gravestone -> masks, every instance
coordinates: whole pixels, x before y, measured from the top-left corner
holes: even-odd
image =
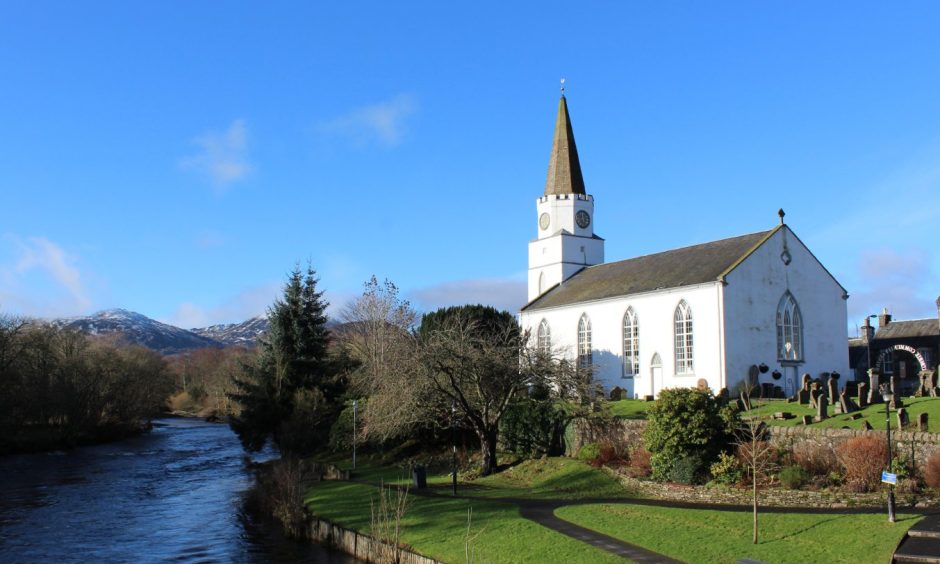
[[[805,391],[809,391],[812,379],[809,373],[804,373],[802,376],[802,389]]]
[[[869,369],[869,385],[867,401],[868,404],[877,403],[879,402],[881,398],[876,396],[879,395],[878,391],[880,383],[880,376],[877,370],[873,369]]]
[[[867,420],[863,422],[862,428],[867,431],[869,431],[873,430],[873,429],[870,423]]]
[[[808,415],[803,415],[802,417],[802,421],[803,425],[808,425],[812,424],[813,419],[812,416]]]
[[[899,429],[903,429],[909,426],[910,423],[908,414],[906,409],[902,408],[897,410],[897,423]]]
[[[830,376],[827,383],[828,393],[828,397],[835,401],[839,396],[837,380]]]
[[[860,409],[864,409],[868,405],[868,401],[867,384],[864,382],[859,382],[857,387],[857,391],[858,403]]]
[[[708,389],[708,383],[706,379],[702,378],[700,378],[697,382],[697,388],[700,390],[704,390]]]
[[[846,414],[854,412],[858,409],[853,401],[851,396],[847,394],[847,390],[843,389],[839,396],[839,404],[841,408],[841,412]]]
[[[827,405],[828,407],[828,397],[824,394],[820,394],[817,399],[817,415],[814,421],[822,421],[828,418]]]
[[[810,391],[801,389],[797,393],[797,400],[799,404],[804,405],[810,403]]]
[[[854,397],[858,395],[858,389],[859,383],[855,381],[846,381],[844,384],[844,389],[850,397]]]
[[[851,420],[857,420],[861,418],[863,414],[859,413],[854,413],[849,416],[850,421]]]
[[[928,432],[928,413],[920,413],[917,418],[918,432]]]
[[[610,393],[610,401],[619,401],[624,399],[625,390],[619,387],[620,386],[615,386]]]

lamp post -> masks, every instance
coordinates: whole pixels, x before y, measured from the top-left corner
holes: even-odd
[[[887,448],[887,471],[892,472],[891,463],[892,459],[891,452],[891,437],[890,414],[890,403],[894,398],[894,394],[886,384],[881,384],[880,389],[885,402],[886,412]],[[888,502],[888,518],[889,522],[894,523],[896,519],[895,516],[895,501],[893,489],[893,485],[889,483]]]
[[[874,335],[872,332],[871,336],[866,332],[867,358],[867,371],[870,377],[871,375],[872,366],[871,363],[871,342],[873,339]],[[877,318],[877,314],[872,314],[866,317],[866,326],[870,326],[868,320],[872,319]]]
[[[452,405],[452,471],[452,483],[453,495],[457,496],[457,468],[456,435],[456,400],[452,400]]]
[[[353,448],[352,457],[352,469],[355,470],[356,468],[356,453],[357,431],[357,400],[353,400],[353,415],[352,444]]]

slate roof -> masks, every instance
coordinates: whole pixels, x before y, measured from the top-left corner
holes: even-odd
[[[940,336],[940,325],[937,318],[927,318],[929,319],[892,321],[877,330],[874,338],[878,340],[901,338],[926,337],[935,337]]]
[[[562,306],[577,303],[670,288],[680,287],[715,281],[728,273],[783,225],[770,230],[634,258],[585,268],[564,282],[555,286],[522,308],[522,312]]]
[[[560,100],[548,170],[544,195],[575,194],[586,195],[585,187],[576,146],[565,97],[562,95]]]

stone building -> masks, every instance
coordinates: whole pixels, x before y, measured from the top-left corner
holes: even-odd
[[[866,317],[859,331],[859,337],[849,340],[850,365],[858,380],[864,380],[869,366],[873,366],[883,379],[894,377],[902,395],[911,394],[919,385],[919,375],[921,371],[936,370],[940,351],[940,297],[936,302],[938,314],[935,318],[895,321],[886,308],[879,314]],[[871,325],[871,319],[878,318],[878,329]]]
[[[747,376],[753,365],[763,368],[760,381],[778,385],[789,395],[796,391],[801,373],[848,372],[846,292],[784,221],[783,211],[779,211],[779,223],[768,230],[605,264],[604,240],[595,233],[594,197],[586,192],[565,96],[561,96],[544,193],[536,199],[536,238],[529,243],[528,302],[520,311],[520,321],[543,348],[562,351],[583,366],[592,368],[598,380],[608,389],[620,386],[631,397],[658,394],[663,388],[707,385],[713,390],[732,388]]]

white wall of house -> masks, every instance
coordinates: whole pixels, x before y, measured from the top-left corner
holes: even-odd
[[[662,388],[696,386],[699,379],[705,379],[711,389],[718,390],[723,384],[723,364],[719,326],[721,285],[717,282],[576,304],[571,306],[525,311],[520,314],[520,323],[535,337],[542,319],[547,321],[551,329],[552,346],[560,348],[567,358],[577,359],[578,323],[583,313],[591,320],[593,358],[596,379],[608,390],[618,386],[626,390],[631,396],[657,395]],[[691,307],[693,319],[693,372],[688,374],[676,374],[674,318],[676,308],[682,299]],[[637,315],[639,326],[639,372],[631,378],[623,375],[623,322],[625,313],[630,306]],[[663,365],[653,378],[652,359],[657,352]]]
[[[847,307],[843,289],[790,230],[785,225],[727,276],[724,291],[726,370],[729,388],[747,376],[749,366],[765,363],[770,369],[759,377],[761,381],[774,383],[788,391],[799,385],[799,375],[806,372],[817,378],[821,372],[837,371],[846,379],[849,375],[847,340]],[[777,342],[776,314],[781,298],[788,289],[799,305],[803,322],[803,362],[779,361]],[[787,266],[781,258],[785,241],[791,262]],[[771,374],[776,368],[784,375],[780,380],[774,381]]]

